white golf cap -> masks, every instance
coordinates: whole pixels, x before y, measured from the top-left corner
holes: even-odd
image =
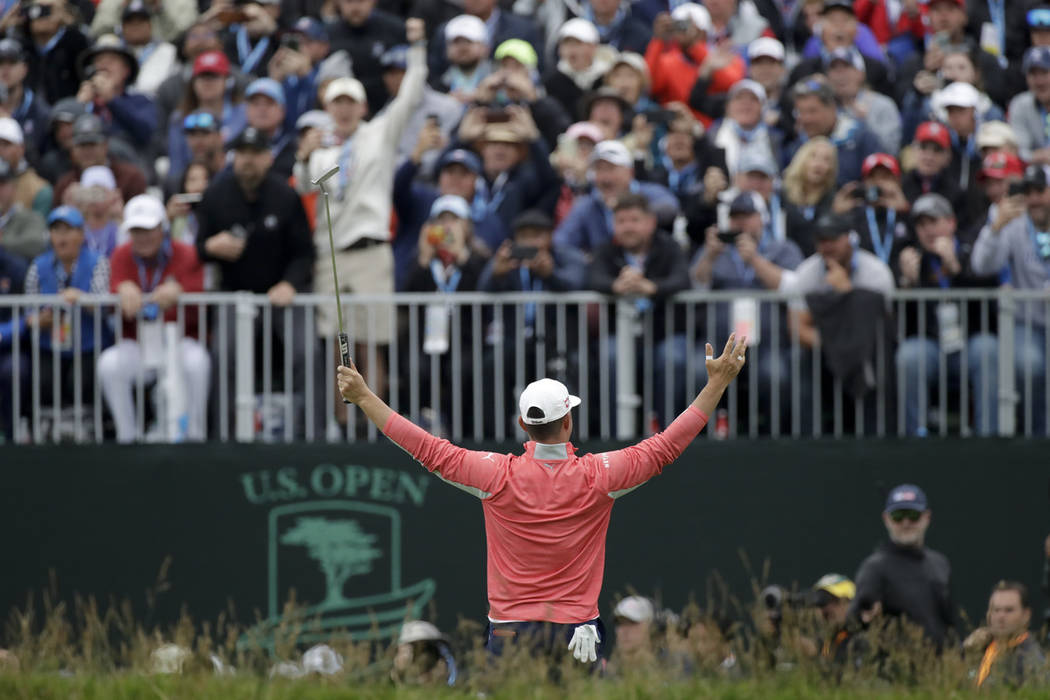
[[[548,378],[543,378],[529,384],[523,391],[519,400],[519,410],[523,422],[529,425],[539,425],[551,422],[562,418],[574,407],[580,405],[581,401],[579,397],[569,394],[567,387],[559,381]],[[529,417],[530,411],[541,414],[534,418]]]
[[[362,103],[366,102],[366,94],[362,83],[354,78],[344,77],[333,80],[325,89],[324,100],[326,104],[341,96],[345,96],[357,102]]]
[[[634,52],[626,51],[619,54],[610,66],[610,70],[620,65],[626,65],[632,68],[642,76],[647,86],[650,81],[650,74],[648,66],[643,56]]]
[[[488,43],[488,34],[485,22],[476,16],[463,14],[453,18],[445,25],[445,40],[450,43],[458,38],[463,38],[476,43]]]
[[[412,620],[404,623],[401,629],[397,643],[400,644],[407,644],[420,641],[445,641],[446,637],[440,632],[436,626],[428,622],[419,620]]]
[[[701,5],[694,3],[684,3],[673,10],[671,16],[673,20],[688,20],[698,29],[707,32],[711,31],[711,20],[710,15],[707,9]]]
[[[101,187],[108,190],[115,190],[117,186],[114,174],[110,168],[106,166],[90,166],[84,170],[79,181],[80,186],[85,187]]]
[[[596,45],[600,43],[600,38],[599,33],[595,25],[586,19],[578,18],[574,18],[564,23],[558,33],[558,41],[568,38],[574,38],[584,43]]]
[[[730,89],[728,94],[730,99],[742,91],[747,91],[754,95],[760,102],[764,104],[767,98],[767,94],[763,86],[754,80],[748,79],[742,79],[733,84]]]
[[[442,195],[435,200],[430,210],[430,218],[435,218],[444,213],[451,213],[461,219],[471,219],[471,208],[468,202],[462,197],[458,195]]]
[[[591,156],[591,164],[596,163],[599,161],[605,161],[617,166],[630,168],[634,167],[634,162],[630,152],[626,146],[621,142],[616,140],[606,140],[597,144]]]
[[[946,108],[950,106],[968,108],[977,108],[979,100],[979,94],[975,87],[969,83],[959,82],[953,82],[938,92],[933,99],[942,106]]]
[[[332,129],[334,126],[334,122],[331,116],[324,110],[310,110],[302,114],[296,121],[296,131],[300,131],[306,128]]]
[[[343,670],[343,657],[327,645],[320,644],[312,647],[305,652],[302,661],[302,670],[307,673],[317,673],[323,675],[335,675]]]
[[[124,219],[121,227],[125,232],[134,229],[153,229],[167,222],[164,204],[156,197],[146,194],[134,196],[124,207]]]
[[[1001,148],[1008,145],[1016,147],[1018,144],[1016,135],[1012,128],[1006,123],[998,120],[985,122],[978,128],[976,136],[977,148]]]
[[[576,140],[581,138],[585,138],[597,143],[601,142],[604,138],[604,132],[600,126],[592,122],[581,121],[574,124],[567,129],[565,133],[566,138],[570,140]]]
[[[614,611],[614,617],[626,619],[635,622],[645,622],[650,621],[654,618],[655,612],[653,604],[649,599],[639,596],[630,596],[621,600],[616,607]]]
[[[12,143],[22,145],[24,142],[23,130],[17,121],[9,117],[0,118],[0,139]]]
[[[786,54],[784,46],[779,40],[769,37],[761,37],[749,43],[747,54],[749,60],[753,60],[760,57],[769,57],[781,62],[785,60]]]

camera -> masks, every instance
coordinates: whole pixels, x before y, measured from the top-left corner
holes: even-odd
[[[281,37],[280,46],[298,52],[301,46],[299,36],[295,34],[285,34]]]
[[[672,27],[673,31],[680,33],[686,33],[693,27],[693,23],[687,19],[682,19],[678,20],[674,20],[672,23]]]
[[[645,110],[642,114],[649,123],[655,125],[666,125],[671,124],[674,120],[678,118],[678,114],[674,111],[657,107]]]
[[[735,244],[736,238],[740,235],[741,231],[725,230],[718,230],[717,235],[718,239],[724,243],[732,245]]]
[[[805,593],[793,593],[781,586],[776,584],[765,587],[760,593],[759,597],[770,620],[778,622],[782,619],[784,607],[795,609],[806,607],[811,604],[810,597]]]
[[[1017,196],[1026,194],[1027,190],[1026,182],[1022,181],[1014,181],[1009,183],[1007,192],[1009,197]]]
[[[50,5],[30,4],[32,5],[24,6],[22,11],[25,18],[31,21],[51,16],[54,8]]]
[[[539,251],[537,247],[513,244],[510,254],[511,259],[524,260],[530,260],[536,257]]]
[[[852,195],[854,199],[870,205],[875,205],[883,195],[882,189],[875,185],[868,185],[862,188],[856,188]]]

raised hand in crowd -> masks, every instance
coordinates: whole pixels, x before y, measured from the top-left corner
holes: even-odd
[[[891,180],[887,179],[879,183],[880,194],[877,205],[900,212],[906,212],[910,210],[910,205],[902,190],[900,183],[896,180]]]
[[[306,130],[300,138],[296,153],[297,160],[304,163],[308,162],[310,157],[317,149],[322,147],[322,143],[324,134],[320,128],[312,128]]]
[[[511,71],[503,71],[504,77],[503,86],[508,98],[513,102],[524,103],[532,103],[537,99],[537,95],[535,85],[526,73]]]
[[[482,136],[487,123],[487,114],[488,108],[484,106],[479,105],[469,108],[460,123],[459,132],[459,139],[463,142],[469,144],[473,143],[479,140]]]
[[[521,261],[512,255],[513,245],[509,239],[503,242],[496,251],[493,258],[492,269],[492,275],[495,277],[501,277],[519,268]]]
[[[705,204],[712,205],[717,201],[718,195],[727,189],[729,184],[725,173],[718,167],[712,166],[707,168],[704,174],[703,181],[704,188],[703,197]]]
[[[538,128],[528,108],[520,105],[509,105],[506,109],[510,117],[507,125],[526,143],[531,143],[537,140],[540,136]]]
[[[861,186],[859,182],[846,182],[836,193],[833,199],[832,206],[832,213],[839,215],[845,214],[851,211],[856,207],[857,201],[854,196],[857,188]]]
[[[281,46],[274,54],[268,64],[268,71],[269,77],[279,82],[283,82],[287,78],[294,75],[300,78],[306,77],[312,69],[311,61],[306,55],[287,46]]]
[[[405,23],[405,32],[408,43],[412,44],[425,40],[425,26],[424,22],[421,18],[409,17]]]
[[[1004,227],[1013,220],[1023,215],[1026,210],[1026,203],[1023,195],[1002,198],[999,204],[996,217],[991,226],[992,233],[998,233]]]
[[[654,39],[666,42],[671,40],[673,32],[673,21],[669,12],[661,12],[654,19],[652,30]]]
[[[412,162],[418,165],[422,160],[424,154],[431,151],[443,149],[447,144],[447,140],[437,121],[433,119],[428,119],[421,130],[415,147],[411,155]]]
[[[919,284],[921,261],[921,254],[915,247],[909,246],[901,251],[899,258],[900,276],[900,280],[901,286],[908,287],[913,287]]]
[[[932,252],[938,255],[945,273],[950,276],[957,276],[961,271],[961,266],[956,253],[956,247],[953,238],[948,236],[938,236],[932,243]]]

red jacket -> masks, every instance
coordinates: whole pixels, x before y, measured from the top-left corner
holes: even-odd
[[[869,27],[880,44],[885,45],[893,38],[900,35],[911,33],[917,38],[921,38],[925,35],[926,29],[922,19],[926,4],[920,5],[920,13],[913,17],[902,9],[895,28],[891,26],[885,0],[854,0],[854,9],[858,22],[865,24]]]
[[[173,240],[171,257],[160,276],[158,284],[174,278],[186,293],[203,291],[203,268],[199,261],[193,245]],[[143,288],[143,281],[131,251],[131,245],[129,241],[117,247],[112,254],[110,262],[111,272],[111,291],[115,293],[122,282],[132,281],[142,289],[144,295],[149,292]],[[187,306],[184,313],[185,337],[198,337],[198,314],[196,306]],[[136,322],[124,320],[122,336],[126,339],[136,339],[137,335]],[[156,272],[150,268],[145,268],[142,272],[146,277],[145,285],[152,292]],[[164,321],[177,321],[177,306],[173,306],[164,313]]]
[[[649,44],[645,56],[651,75],[651,91],[653,98],[663,105],[672,102],[687,104],[690,93],[698,77],[699,68],[708,54],[709,48],[705,42],[695,42],[688,50],[688,58],[676,42],[667,42],[654,38]],[[727,66],[711,73],[710,92],[714,94],[726,93],[735,82],[744,78],[746,74],[745,64],[739,56],[734,56],[733,61]],[[713,118],[694,109],[693,114],[707,127],[712,123]]]

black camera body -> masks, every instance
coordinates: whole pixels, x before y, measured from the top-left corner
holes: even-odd
[[[728,230],[718,230],[717,235],[718,239],[724,243],[732,245],[735,244],[736,239],[741,233],[740,231]]]
[[[1021,195],[1026,195],[1028,187],[1024,181],[1009,182],[1007,194],[1011,197]]]
[[[883,194],[882,189],[873,184],[862,187],[864,188],[859,187],[854,190],[852,195],[855,199],[870,205],[875,205]]]
[[[22,14],[27,20],[31,21],[51,16],[53,12],[53,7],[50,5],[31,4],[22,7]]]

